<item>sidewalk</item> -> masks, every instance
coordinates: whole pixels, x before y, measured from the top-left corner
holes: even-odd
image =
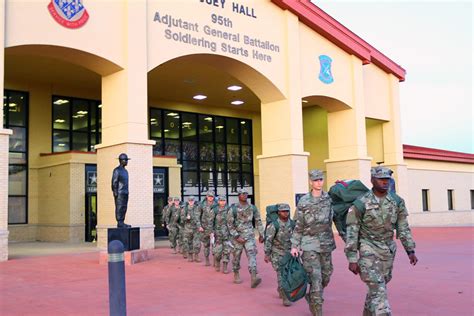
[[[232,284],[232,274],[225,275],[199,263],[189,263],[177,255],[172,255],[169,248],[158,248],[151,251],[151,260],[146,262],[126,267],[127,305],[128,315],[288,315],[310,315],[306,302],[302,300],[289,307],[282,306],[276,291],[276,276],[270,265],[263,262],[263,251],[259,245],[258,266],[263,282],[257,289],[251,289],[245,254],[243,254],[241,273],[244,283],[239,285]],[[99,254],[93,247],[90,252],[57,254],[44,256],[20,256],[0,264],[0,315],[108,315],[108,277],[107,265],[98,265]],[[389,298],[395,315],[473,315],[473,251],[474,227],[454,228],[414,228],[414,235],[417,242],[417,255],[420,261],[416,267],[410,266],[406,255],[400,245],[395,264],[394,279],[389,285]],[[324,315],[360,315],[366,292],[364,284],[347,270],[347,263],[343,254],[343,246],[337,236],[338,247],[333,255],[334,273],[325,294]]]

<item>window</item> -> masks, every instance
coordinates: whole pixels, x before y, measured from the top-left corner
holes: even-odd
[[[470,190],[470,194],[471,206],[471,210],[474,210],[474,190]]]
[[[448,206],[448,210],[454,210],[454,195],[453,197],[454,190],[450,189],[447,190]]]
[[[8,224],[25,224],[28,222],[27,209],[28,185],[28,93],[18,91],[4,90],[4,101],[3,122],[4,128],[12,129],[13,133],[10,137],[9,144],[9,167],[8,190]]]
[[[101,105],[100,101],[82,99],[67,97],[53,96],[52,127],[52,152],[77,151],[90,152],[95,150],[95,145],[101,142]]]
[[[202,200],[207,190],[211,189],[219,195],[226,195],[229,204],[237,201],[237,189],[244,186],[253,198],[253,161],[252,138],[252,124],[250,120],[184,112],[151,108],[149,114],[150,138],[156,141],[153,151],[154,155],[176,156],[182,167],[182,197],[193,195]]]
[[[423,211],[429,211],[429,190],[427,189],[422,189],[422,203]]]

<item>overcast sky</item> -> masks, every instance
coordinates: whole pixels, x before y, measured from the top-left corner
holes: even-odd
[[[327,0],[314,1],[316,5],[391,59],[407,70],[406,80],[400,84],[400,91],[402,122],[402,142],[406,144],[464,152],[474,153],[473,137],[474,133],[473,118],[472,74],[473,70],[473,6],[471,1],[404,1],[400,0],[388,1]]]

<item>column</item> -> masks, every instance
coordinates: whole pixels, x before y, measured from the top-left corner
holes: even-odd
[[[286,67],[287,77],[287,90],[285,94],[287,99],[266,103],[262,101],[261,108],[262,138],[262,155],[258,156],[259,170],[260,206],[262,214],[267,205],[283,202],[289,203],[293,210],[295,206],[295,194],[308,192],[308,153],[303,151],[303,128],[300,79],[300,64],[298,19],[287,11],[288,35],[287,41],[288,55]]]
[[[3,104],[0,108],[0,262],[8,260],[8,234],[9,236],[8,227],[8,185],[9,181],[8,176],[9,142],[9,137],[12,133],[12,131],[7,129],[3,129]],[[3,0],[0,0],[0,42],[5,44],[5,4]],[[0,71],[1,75],[0,80],[0,88],[3,96],[4,86],[4,44],[0,50]]]
[[[388,105],[390,109],[390,121],[383,123],[384,164],[385,165],[394,171],[393,177],[395,177],[397,193],[401,196],[407,198],[408,196],[408,175],[407,166],[404,162],[403,153],[403,146],[401,138],[401,126],[400,107],[399,84],[399,79],[390,73],[388,82],[390,94],[390,104]]]
[[[353,102],[350,109],[328,113],[328,137],[329,159],[325,160],[327,171],[327,184],[329,188],[336,180],[349,179],[359,179],[365,184],[370,187],[370,171],[372,158],[367,156],[367,146],[365,120],[363,78],[362,62],[354,56],[352,56],[353,81]]]
[[[124,34],[124,69],[115,73],[102,78],[102,143],[97,148],[98,190],[98,247],[106,249],[107,245],[107,228],[116,227],[114,200],[111,188],[112,171],[119,164],[118,157],[121,152],[126,153],[131,159],[127,167],[129,174],[129,199],[125,222],[135,227],[140,227],[140,249],[154,249],[153,199],[152,176],[152,147],[155,142],[148,139],[147,71],[147,42],[146,17],[147,9],[145,0],[125,1]]]

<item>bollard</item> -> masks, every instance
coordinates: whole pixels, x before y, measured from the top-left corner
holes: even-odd
[[[109,288],[109,311],[111,316],[122,316],[126,315],[126,297],[125,276],[124,253],[124,246],[122,242],[118,240],[113,240],[108,245],[108,266]]]

